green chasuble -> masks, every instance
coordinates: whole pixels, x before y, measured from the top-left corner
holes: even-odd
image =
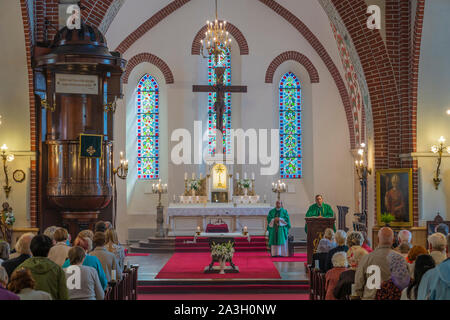
[[[334,217],[334,213],[330,205],[324,203],[323,202],[321,207],[318,206],[316,202],[314,204],[310,206],[306,214],[306,217],[317,217],[321,216],[326,218],[330,218]],[[305,230],[307,233],[307,227],[305,224]],[[334,231],[336,231],[335,225],[334,227]]]
[[[283,207],[278,210],[274,207],[269,213],[267,219],[268,224],[267,229],[269,233],[269,246],[276,245],[283,245],[287,241],[288,237],[288,233],[291,226],[288,213]],[[282,219],[288,224],[284,226],[272,227],[268,226],[272,220],[277,217]]]

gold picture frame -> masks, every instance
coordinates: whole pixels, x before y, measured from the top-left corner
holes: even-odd
[[[377,170],[376,175],[377,215],[377,224],[382,227],[381,215],[385,213],[389,213],[395,216],[396,219],[390,223],[390,226],[395,227],[412,227],[414,223],[413,218],[413,201],[412,178],[412,168],[402,168],[400,169],[385,169]]]

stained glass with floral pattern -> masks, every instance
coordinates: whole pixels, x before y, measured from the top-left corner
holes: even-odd
[[[136,99],[137,113],[137,161],[138,179],[159,179],[159,87],[157,82],[150,74],[145,74],[140,80],[137,87],[137,95]]]
[[[280,175],[282,179],[294,179],[301,178],[302,172],[302,159],[301,136],[301,85],[299,79],[291,72],[287,72],[281,79],[279,87],[279,114],[280,136]]]

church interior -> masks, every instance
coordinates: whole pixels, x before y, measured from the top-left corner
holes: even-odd
[[[449,241],[450,175],[450,37],[450,0],[4,0],[0,2],[0,159],[0,232],[0,297],[109,300],[265,300],[450,299],[450,287],[444,288],[445,278],[450,283]],[[60,293],[32,269],[40,262],[69,280],[68,266],[80,266],[82,285],[92,273],[97,291],[69,286]],[[380,260],[381,287],[369,288],[368,274],[362,267]],[[20,287],[28,276],[34,280],[33,288]],[[434,283],[426,293],[420,281]],[[441,270],[441,278],[432,272]]]

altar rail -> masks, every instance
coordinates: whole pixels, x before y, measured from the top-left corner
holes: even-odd
[[[122,274],[122,279],[118,281],[113,281],[109,282],[105,294],[104,300],[137,300],[137,282],[139,265],[131,265],[130,268],[124,270]]]

